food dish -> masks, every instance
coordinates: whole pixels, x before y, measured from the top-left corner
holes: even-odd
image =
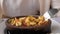
[[[47,20],[44,18],[44,16],[19,16],[19,17],[12,17],[12,18],[10,18],[6,22],[5,24],[6,24],[6,26],[8,30],[22,30],[22,31],[25,31],[26,30],[27,31],[27,30],[31,32],[33,32],[33,31],[37,33],[39,31],[39,32],[48,32],[48,33],[51,32],[51,20],[50,19],[48,19]],[[16,22],[14,24],[12,24],[14,21]],[[16,25],[16,23],[20,23],[20,24]],[[10,20],[10,19],[14,19],[14,20]],[[21,20],[21,21],[18,21],[18,20]],[[17,20],[17,21],[16,21]]]
[[[54,34],[60,34],[60,23],[55,19],[57,18],[51,19],[53,18],[49,19],[52,21],[51,28],[51,33]],[[4,30],[6,27],[5,22],[7,22],[5,21],[9,19],[6,18],[2,20],[5,20],[1,23],[0,24],[0,34],[5,34],[4,31]],[[55,22],[55,20],[56,20],[56,21]],[[1,25],[2,25],[2,26],[1,27]]]

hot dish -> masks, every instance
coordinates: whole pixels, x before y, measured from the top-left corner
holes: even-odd
[[[50,30],[51,24],[51,20],[49,19],[46,20],[44,17],[45,16],[22,16],[18,17],[13,17],[8,19],[6,23],[7,28],[10,29],[18,28],[21,29],[36,29],[34,30],[39,29],[45,29],[49,28]]]

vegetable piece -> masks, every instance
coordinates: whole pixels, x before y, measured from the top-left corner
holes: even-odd
[[[40,16],[39,15],[38,20],[43,21],[45,20],[44,16]]]
[[[30,25],[34,26],[35,24],[36,26],[36,22],[30,22]]]

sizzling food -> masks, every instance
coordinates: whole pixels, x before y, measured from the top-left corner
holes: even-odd
[[[24,17],[16,18],[16,17],[8,20],[8,21],[11,25],[18,26],[30,26],[41,25],[48,22],[48,20],[45,20],[44,16],[38,16],[37,18],[33,16],[26,16],[28,17]]]

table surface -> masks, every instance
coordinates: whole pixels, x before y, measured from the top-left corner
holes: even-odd
[[[51,27],[52,33],[50,34],[53,34],[60,33],[60,23],[58,22],[60,22],[59,18],[60,20],[59,16],[58,18],[53,18],[51,19],[52,23]],[[0,22],[0,34],[4,34],[4,30],[6,26],[5,25],[6,19],[3,19],[5,20],[1,22],[1,21],[0,19],[1,24]]]

